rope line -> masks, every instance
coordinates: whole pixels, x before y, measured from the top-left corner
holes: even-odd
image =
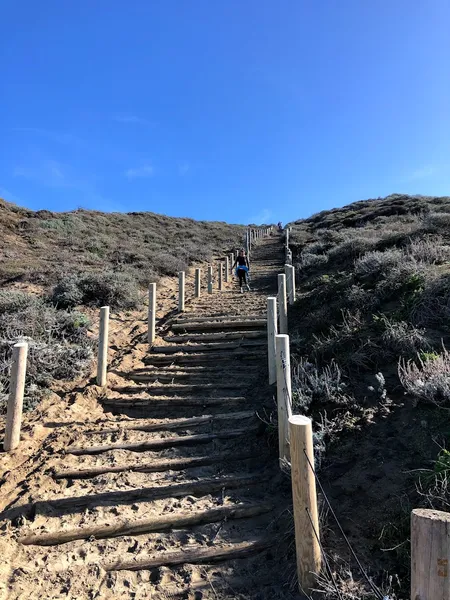
[[[363,576],[371,588],[372,591],[379,600],[390,600],[385,596],[384,596],[371,580],[363,567],[354,550],[339,521],[325,492],[312,464],[304,448],[303,452],[305,456],[317,483],[329,509],[348,547],[360,570]]]
[[[336,592],[338,596],[339,600],[344,600],[339,590],[332,571],[327,557],[322,544],[310,513],[309,509],[306,506],[306,512],[310,521],[313,531],[320,548],[321,553],[323,558],[329,575]]]

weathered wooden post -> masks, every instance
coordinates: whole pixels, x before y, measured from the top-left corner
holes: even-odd
[[[290,268],[290,265],[286,264],[285,264],[284,268],[285,272],[286,284],[287,299],[289,304],[293,304],[292,299],[293,295],[292,288],[292,280]]]
[[[276,362],[276,352],[275,337],[277,334],[277,301],[276,297],[267,297],[267,325],[268,347],[268,363],[269,383],[270,385],[276,383],[277,379]]]
[[[294,304],[296,300],[296,294],[295,267],[291,265],[290,266],[291,273],[292,287],[292,304]]]
[[[27,342],[19,342],[13,346],[12,353],[12,363],[10,379],[10,387],[7,410],[5,429],[5,434],[3,446],[6,452],[13,450],[19,445],[22,419],[24,390],[25,386],[28,346]]]
[[[316,485],[314,471],[314,459],[312,425],[311,420],[307,416],[293,415],[289,417],[290,440],[291,472],[296,548],[297,569],[299,584],[302,591],[309,591],[314,587],[316,576],[321,571],[321,553],[319,541],[320,536],[317,503]],[[433,596],[436,600],[439,596]]]
[[[288,334],[287,300],[286,289],[286,278],[285,274],[278,274],[278,291],[279,313],[279,334]]]
[[[223,277],[223,265],[222,261],[219,261],[218,268],[218,290],[221,291],[222,291],[223,287],[223,281],[222,283]]]
[[[208,267],[208,294],[212,294],[213,292],[213,272],[212,267],[210,264]]]
[[[276,342],[276,362],[277,384],[278,431],[279,437],[279,455],[280,463],[285,459],[289,460],[289,437],[288,418],[291,413],[291,400],[292,396],[291,389],[291,378],[290,355],[289,336],[284,334],[279,334],[275,336]]]
[[[201,269],[196,267],[195,272],[194,291],[194,296],[198,299],[201,295]]]
[[[293,266],[286,264],[285,265],[286,284],[288,301],[290,305],[294,304],[295,300],[295,270]]]
[[[289,228],[286,228],[285,233],[285,244],[286,248],[289,248]]]
[[[411,515],[411,600],[450,600],[450,513],[428,509],[414,509]]]
[[[225,262],[224,279],[225,283],[228,283],[229,281],[229,273],[230,267],[229,260],[228,256],[226,257],[225,258]]]
[[[178,275],[179,281],[179,291],[178,308],[178,312],[183,312],[185,309],[185,273],[184,271],[180,271]]]
[[[148,316],[148,343],[151,344],[154,342],[156,334],[156,283],[151,283],[149,286],[149,293]]]
[[[97,385],[104,387],[107,383],[107,373],[108,351],[109,318],[109,314],[110,310],[108,305],[100,308],[100,322],[99,335],[98,352],[97,375]]]

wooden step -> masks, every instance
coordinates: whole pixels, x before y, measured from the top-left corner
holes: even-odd
[[[139,394],[144,393],[154,396],[161,395],[165,396],[172,395],[182,395],[193,392],[198,394],[203,393],[220,392],[220,390],[240,390],[244,387],[240,381],[235,380],[227,383],[222,382],[214,384],[213,383],[176,385],[169,384],[160,386],[158,385],[151,385],[147,386],[143,385],[129,386],[113,387],[112,391],[120,393],[131,394]]]
[[[193,314],[189,314],[191,315],[177,317],[174,319],[174,323],[179,324],[183,323],[184,324],[207,322],[223,320],[227,321],[241,321],[244,319],[249,321],[260,320],[264,317],[261,315],[240,315],[218,314],[211,314],[207,316],[196,316]]]
[[[267,477],[262,476],[260,472],[247,475],[211,478],[193,482],[172,484],[166,485],[155,482],[153,486],[147,487],[70,497],[42,500],[17,506],[3,513],[4,518],[13,519],[21,515],[30,518],[37,513],[52,510],[52,516],[56,516],[69,513],[74,513],[97,506],[128,504],[141,501],[145,502],[168,498],[178,498],[191,495],[197,497],[218,493],[227,490],[242,488],[261,484],[267,481]]]
[[[47,546],[57,545],[80,539],[102,539],[122,536],[137,535],[154,532],[162,532],[226,520],[226,521],[257,516],[271,511],[274,506],[264,503],[241,503],[190,512],[179,513],[142,519],[134,521],[119,521],[112,524],[96,525],[28,535],[19,538],[20,544]]]
[[[120,449],[135,452],[141,452],[164,449],[183,446],[190,446],[209,443],[214,440],[233,439],[256,432],[260,426],[256,427],[232,430],[225,430],[221,432],[160,438],[157,438],[141,442],[120,442],[96,446],[88,446],[84,447],[76,446],[70,446],[64,449],[65,454],[82,455],[89,455],[98,454]]]
[[[213,352],[218,350],[231,351],[236,349],[264,347],[267,345],[267,341],[263,339],[248,340],[244,339],[242,340],[219,343],[189,344],[181,344],[158,346],[152,346],[151,351],[153,353],[169,354],[176,353],[195,353],[199,354],[205,352]]]
[[[224,545],[217,545],[210,548],[200,547],[182,551],[162,553],[156,557],[152,558],[148,557],[143,557],[131,559],[122,559],[103,563],[102,568],[107,571],[151,569],[166,566],[173,566],[183,564],[213,563],[228,560],[234,560],[247,557],[267,549],[272,545],[273,541],[268,539]]]
[[[218,322],[216,321],[201,321],[186,323],[174,323],[171,328],[175,331],[207,331],[213,329],[219,330],[255,327],[260,329],[266,327],[267,323],[267,319],[253,319],[255,320],[225,321]]]
[[[223,340],[254,339],[266,337],[266,330],[246,331],[244,330],[240,332],[230,332],[208,333],[190,333],[182,335],[170,335],[163,338],[166,342],[173,343],[200,342],[219,340]]]
[[[84,432],[84,434],[99,435],[112,434],[124,431],[140,431],[147,432],[175,430],[175,429],[199,426],[211,423],[232,420],[243,420],[255,417],[255,411],[241,411],[239,412],[224,413],[213,415],[204,415],[196,417],[167,420],[156,420],[148,421],[141,419],[121,421],[117,421],[114,427],[98,429],[90,429]]]
[[[104,465],[96,467],[88,467],[80,469],[61,469],[55,468],[52,473],[54,479],[85,479],[92,478],[107,473],[134,472],[151,473],[186,470],[203,466],[220,465],[226,464],[230,462],[240,462],[246,460],[255,458],[261,456],[254,453],[246,452],[241,454],[225,453],[212,454],[207,456],[169,459],[154,459],[148,462],[136,463],[130,463],[114,465]]]
[[[206,385],[211,383],[211,381],[215,381],[217,386],[217,382],[225,379],[229,379],[231,370],[234,376],[235,369],[231,364],[228,373],[224,367],[219,375],[217,372],[216,374],[210,373],[208,378],[207,373],[198,374],[194,373],[163,373],[159,372],[149,373],[130,373],[126,378],[137,383],[166,383],[181,384],[183,383],[195,385]],[[241,383],[247,382],[255,377],[254,373],[248,373],[239,376]]]
[[[250,351],[235,350],[227,352],[215,352],[200,354],[184,354],[175,355],[149,354],[143,358],[144,364],[151,365],[174,365],[189,364],[194,365],[217,364],[223,364],[227,361],[231,362],[235,365],[238,358],[240,365],[248,361],[260,360],[264,358],[265,353],[260,351],[256,352]]]
[[[242,396],[214,397],[204,397],[192,396],[190,397],[175,397],[170,399],[157,397],[139,398],[109,398],[102,401],[102,405],[114,408],[153,407],[158,408],[172,408],[193,407],[197,406],[204,407],[212,407],[216,406],[221,407],[230,406],[234,404],[248,404],[248,399]]]

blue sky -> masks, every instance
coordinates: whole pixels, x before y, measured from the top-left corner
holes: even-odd
[[[142,0],[1,0],[0,73],[0,197],[34,209],[68,210],[80,207],[111,211],[153,211],[170,215],[238,222],[291,220],[353,201],[400,192],[450,196],[450,2],[444,0]]]

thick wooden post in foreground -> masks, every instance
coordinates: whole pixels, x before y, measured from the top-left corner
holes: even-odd
[[[218,269],[218,287],[219,291],[222,291],[223,287],[223,264],[220,260],[219,262]]]
[[[15,449],[19,445],[20,439],[20,433],[22,420],[23,402],[25,383],[28,345],[25,341],[14,345],[12,352],[12,363],[10,381],[10,391],[8,400],[5,430],[4,445],[3,443],[4,450],[8,452]]]
[[[276,363],[277,385],[278,430],[279,440],[279,457],[281,462],[285,459],[289,460],[289,437],[288,418],[291,412],[290,399],[292,398],[291,387],[290,347],[289,346],[289,335],[281,334],[275,336],[276,342]]]
[[[268,347],[268,361],[269,383],[270,385],[276,383],[277,379],[276,364],[276,354],[275,337],[277,334],[277,301],[276,297],[267,297],[267,325]]]
[[[182,271],[178,273],[179,277],[179,289],[178,310],[179,312],[183,312],[185,309],[185,273],[186,272]]]
[[[230,268],[229,259],[227,256],[225,259],[225,264],[224,279],[225,283],[228,283],[229,281],[229,272]]]
[[[285,274],[278,274],[278,291],[279,313],[279,334],[288,334],[287,306],[286,281]]]
[[[156,283],[151,283],[149,286],[149,293],[148,316],[148,343],[151,344],[155,341],[156,321]]]
[[[417,509],[412,511],[411,520],[411,600],[450,600],[450,513],[427,509]]]
[[[97,385],[104,387],[107,382],[107,364],[108,344],[109,322],[109,306],[105,306],[100,308],[100,324],[99,335],[98,352],[97,375]]]
[[[310,591],[315,584],[316,576],[321,570],[321,552],[318,540],[319,534],[319,526],[315,477],[310,465],[314,468],[314,460],[312,426],[311,421],[308,417],[293,414],[289,419],[291,463],[291,475],[295,529],[297,569],[300,588],[304,591]],[[437,600],[437,596],[433,597]]]
[[[208,294],[212,294],[213,292],[213,282],[212,265],[208,266]]]

